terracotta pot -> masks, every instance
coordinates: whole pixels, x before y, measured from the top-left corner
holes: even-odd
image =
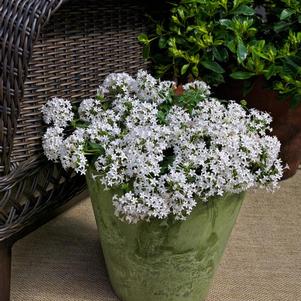
[[[273,118],[272,126],[273,130],[272,134],[277,136],[281,143],[281,151],[280,155],[284,163],[289,165],[289,169],[285,169],[283,179],[287,179],[295,174],[299,165],[301,162],[301,104],[296,108],[290,108],[290,104],[289,99],[284,100],[280,100],[277,93],[266,87],[265,80],[259,76],[255,81],[252,90],[245,96],[243,96],[243,85],[242,81],[229,81],[226,85],[220,86],[216,92],[218,97],[225,99],[233,99],[238,100],[245,99],[250,107],[269,112]]]

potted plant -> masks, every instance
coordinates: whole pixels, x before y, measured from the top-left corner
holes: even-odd
[[[277,135],[282,143],[281,156],[290,168],[285,171],[285,177],[293,175],[301,160],[301,100],[301,8],[299,0],[284,0],[278,1],[264,0],[260,1],[252,0],[217,1],[207,0],[180,0],[171,5],[170,11],[164,14],[164,18],[156,23],[153,31],[148,34],[140,34],[139,39],[144,45],[144,53],[146,58],[152,58],[157,76],[162,77],[174,77],[179,82],[186,82],[194,78],[201,79],[212,85],[217,96],[230,99],[246,99],[250,106],[270,112],[273,117],[273,134]]]
[[[72,168],[86,177],[98,227],[106,264],[112,285],[117,295],[124,301],[199,301],[205,299],[210,283],[236,219],[246,190],[253,187],[275,188],[282,175],[281,161],[278,157],[280,144],[276,137],[269,136],[271,118],[269,114],[246,108],[235,102],[224,102],[212,97],[208,85],[200,81],[195,81],[177,88],[173,81],[158,81],[144,71],[139,71],[135,79],[125,73],[109,75],[100,87],[96,99],[83,99],[78,109],[72,108],[69,101],[56,98],[52,99],[43,107],[44,119],[49,126],[43,138],[43,148],[48,159],[61,162],[64,168]]]

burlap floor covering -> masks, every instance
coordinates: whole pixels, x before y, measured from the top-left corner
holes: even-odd
[[[243,207],[220,266],[215,277],[209,296],[207,301],[301,301],[301,170],[295,177],[281,184],[281,189],[274,194],[270,194],[261,191],[249,193]],[[70,210],[33,233],[16,244],[13,251],[12,301],[96,301],[117,301],[108,281],[100,249],[93,215],[89,199],[86,199]]]

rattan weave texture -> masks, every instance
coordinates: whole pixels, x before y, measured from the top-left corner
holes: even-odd
[[[6,240],[30,223],[39,212],[62,204],[84,188],[84,179],[73,175],[50,163],[42,156],[41,137],[44,130],[40,110],[42,105],[52,96],[62,96],[75,102],[85,97],[93,97],[100,82],[108,73],[125,71],[132,73],[146,66],[141,55],[141,47],[137,41],[137,35],[145,31],[144,10],[135,0],[84,0],[0,0],[0,146],[0,241]]]

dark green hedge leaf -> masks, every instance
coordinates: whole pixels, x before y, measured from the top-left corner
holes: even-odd
[[[199,75],[199,71],[197,66],[193,66],[192,70],[192,74],[196,77],[200,76]]]
[[[246,5],[242,5],[240,6],[232,12],[233,14],[238,15],[242,14],[243,15],[251,16],[255,14],[255,10],[252,8]]]
[[[277,69],[278,69],[275,65],[271,65],[264,73],[265,78],[268,80],[272,77],[276,75],[277,73]]]
[[[285,9],[281,12],[280,19],[280,20],[284,20],[288,18],[296,12],[294,11],[289,9]]]
[[[236,42],[233,40],[226,42],[226,45],[232,53],[236,53]]]
[[[216,73],[221,74],[219,73],[224,73],[225,71],[217,62],[211,61],[202,61],[201,64],[206,68]]]
[[[229,75],[232,77],[232,78],[241,80],[248,79],[256,75],[255,73],[250,72],[236,71],[238,72],[234,72]]]
[[[232,29],[233,22],[231,21],[233,20],[227,19],[222,19],[219,21],[221,25],[226,27]]]
[[[184,75],[187,71],[190,65],[191,64],[186,64],[182,66],[181,71],[181,75]]]
[[[220,62],[223,62],[228,60],[228,51],[224,48],[217,47],[213,47],[212,50],[213,50],[213,54],[216,60]]]
[[[289,29],[289,28],[291,25],[291,23],[281,22],[280,22],[274,25],[274,31],[279,32]]]
[[[248,50],[247,48],[242,41],[239,41],[238,44],[237,50],[237,54],[238,62],[241,63],[246,59],[248,54]]]
[[[160,37],[158,44],[159,48],[162,49],[166,48],[167,44],[168,44],[168,40],[164,37]]]

